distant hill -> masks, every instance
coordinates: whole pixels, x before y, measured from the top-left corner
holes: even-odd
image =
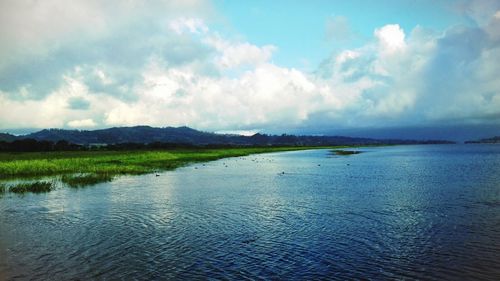
[[[435,144],[454,143],[449,141],[435,140],[422,141],[414,140],[358,138],[339,136],[314,136],[276,135],[256,134],[252,136],[228,135],[205,132],[200,131],[187,127],[170,127],[158,128],[147,126],[136,126],[134,127],[118,127],[96,130],[76,130],[54,129],[46,129],[26,135],[17,137],[17,139],[34,139],[40,141],[47,141],[56,142],[62,140],[72,143],[84,145],[97,144],[111,144],[134,143],[148,144],[153,143],[170,143],[194,145],[198,146],[213,145],[259,145],[263,146],[272,145],[293,145],[310,146],[333,145],[366,145],[389,144]]]
[[[482,139],[478,140],[476,140],[466,141],[465,143],[469,144],[476,143],[493,144],[500,144],[500,136],[494,136],[496,137]]]
[[[84,130],[45,129],[40,131],[23,136],[23,138],[31,138],[37,140],[43,140],[55,142],[61,140],[65,140],[72,143],[81,144],[105,144],[128,143],[150,143],[155,142],[184,143],[193,144],[197,143],[201,144],[216,143],[220,142],[220,136],[215,134],[202,132],[186,127],[173,128],[175,127],[157,128],[146,126],[137,126],[133,127],[117,127],[92,131]]]
[[[11,142],[17,139],[17,137],[13,135],[6,133],[0,133],[0,141],[9,142]]]

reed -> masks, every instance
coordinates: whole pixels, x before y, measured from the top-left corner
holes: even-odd
[[[37,182],[19,183],[15,184],[9,187],[9,192],[21,194],[29,192],[34,193],[39,193],[48,192],[54,189],[54,186],[52,182],[44,181],[35,181]]]
[[[114,177],[112,175],[108,174],[76,174],[72,175],[64,175],[61,177],[61,181],[70,187],[74,188],[78,188],[82,187],[95,185],[100,183],[112,181]]]

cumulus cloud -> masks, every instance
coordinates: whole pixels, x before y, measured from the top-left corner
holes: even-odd
[[[204,0],[180,1],[151,0],[146,6],[143,1],[133,0],[124,2],[120,1],[76,1],[72,3],[60,0],[38,1],[23,0],[15,1],[8,0],[0,2],[0,37],[2,41],[0,48],[0,90],[16,98],[22,90],[27,94],[22,98],[42,99],[63,83],[63,76],[76,71],[89,71],[85,76],[87,84],[95,92],[109,92],[129,98],[133,95],[132,87],[140,76],[140,70],[153,55],[163,57],[169,64],[181,64],[203,55],[203,50],[193,48],[193,38],[177,34],[169,28],[169,23],[174,21],[178,13],[205,16],[204,10],[210,10]],[[194,19],[191,24],[188,17],[185,24],[191,28],[197,28],[202,19]],[[103,80],[103,75],[108,75],[108,81]]]
[[[431,124],[447,122],[500,122],[500,83],[497,77],[500,72],[500,40],[498,11],[490,13],[488,21],[474,26],[455,26],[443,31],[433,31],[418,26],[411,30],[404,30],[397,24],[388,24],[374,29],[372,40],[360,47],[336,52],[311,73],[273,63],[272,56],[280,49],[273,44],[261,45],[219,33],[211,28],[209,16],[198,8],[209,4],[196,1],[177,5],[171,1],[152,1],[147,7],[140,1],[129,1],[124,4],[115,3],[117,11],[99,1],[87,1],[77,5],[85,13],[68,20],[68,26],[38,34],[36,25],[49,27],[60,23],[48,16],[64,7],[64,3],[55,0],[37,3],[36,7],[23,12],[29,22],[23,27],[16,18],[2,17],[2,21],[12,28],[0,27],[0,38],[14,40],[0,49],[0,85],[0,128],[29,127],[60,127],[87,128],[129,125],[179,126],[186,125],[205,130],[247,132],[274,127],[289,128],[313,126],[349,127]],[[37,42],[36,50],[20,49],[13,54],[10,50],[27,42]],[[13,13],[15,9],[27,9],[26,2],[17,1],[6,9]],[[335,18],[333,30],[346,23],[348,19]],[[92,28],[85,25],[87,21],[98,23]],[[14,37],[14,30],[28,35]],[[79,36],[70,36],[77,31]]]
[[[398,24],[389,24],[375,30],[374,35],[378,39],[380,48],[380,52],[383,54],[392,54],[396,52],[404,50],[406,45],[405,40],[405,33]]]
[[[218,68],[222,70],[227,69],[236,68],[242,66],[255,66],[270,60],[273,52],[277,49],[276,46],[268,45],[260,47],[246,42],[232,42],[224,39],[219,36],[211,36],[204,41],[220,53],[216,58],[215,62]]]
[[[483,122],[499,122],[498,115],[500,111],[498,101],[500,85],[493,77],[499,73],[500,69],[491,59],[498,55],[500,45],[491,31],[497,29],[490,26],[497,21],[493,16],[487,25],[470,27],[464,26],[450,28],[443,33],[431,31],[418,26],[407,35],[398,24],[390,24],[374,30],[375,41],[357,49],[344,51],[325,61],[317,72],[321,76],[334,82],[334,86],[349,84],[355,100],[345,108],[349,115],[343,114],[344,118],[355,117],[358,124],[380,126],[387,126],[429,124],[438,124],[442,122],[460,122],[464,123]]]

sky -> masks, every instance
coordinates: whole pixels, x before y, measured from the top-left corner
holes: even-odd
[[[89,129],[137,125],[164,126],[186,126],[207,131],[251,134],[257,132],[311,134],[370,134],[380,136],[411,136],[411,127],[422,138],[467,131],[482,135],[500,135],[500,14],[500,0],[427,1],[423,0],[337,1],[264,1],[154,0],[146,1],[44,0],[0,0],[0,131],[32,130],[46,128]],[[380,135],[384,131],[397,133]]]

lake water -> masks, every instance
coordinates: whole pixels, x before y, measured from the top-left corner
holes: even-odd
[[[62,188],[46,194],[6,195],[0,199],[0,279],[43,279],[58,280],[81,279],[277,279],[414,279],[460,279],[491,280],[500,278],[500,145],[430,145],[363,148],[364,153],[347,156],[333,156],[326,150],[317,150],[255,155],[193,165],[159,175],[123,176],[112,182],[81,189]]]

